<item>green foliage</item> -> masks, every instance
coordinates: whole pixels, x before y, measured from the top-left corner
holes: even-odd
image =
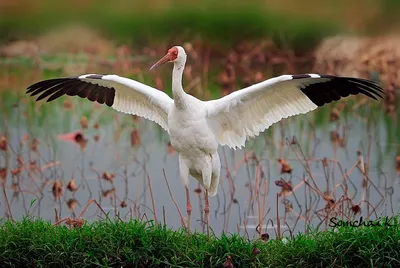
[[[55,226],[47,221],[27,219],[14,223],[7,221],[0,226],[0,263],[9,267],[99,267],[222,267],[229,254],[235,267],[285,267],[400,267],[400,231],[399,226],[383,227],[340,227],[339,229],[320,232],[315,231],[308,235],[300,234],[291,240],[273,240],[266,242],[257,240],[249,241],[237,235],[223,235],[218,238],[196,233],[188,237],[182,228],[176,231],[160,226],[156,226],[151,222],[146,223],[137,221],[123,222],[102,221],[86,224],[82,228],[70,229],[64,226]],[[260,250],[260,254],[254,256],[253,251],[255,247]]]
[[[111,11],[100,5],[81,16],[76,16],[63,12],[56,13],[43,11],[25,15],[22,21],[20,16],[0,16],[0,30],[3,34],[1,42],[30,36],[34,36],[59,25],[72,21],[86,24],[103,31],[111,38],[124,42],[130,41],[138,47],[148,45],[149,41],[154,42],[160,40],[174,42],[178,40],[185,41],[198,38],[207,40],[211,43],[230,45],[234,42],[246,39],[256,39],[271,38],[278,44],[294,46],[308,49],[318,42],[321,38],[338,32],[339,30],[343,30],[343,26],[326,20],[317,20],[310,18],[298,18],[266,10],[256,5],[249,4],[242,7],[236,7],[228,8],[213,4],[206,8],[202,9],[183,7],[176,7],[167,9],[162,12],[155,12],[144,10],[124,13]]]

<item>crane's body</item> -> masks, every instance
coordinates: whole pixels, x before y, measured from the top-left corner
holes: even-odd
[[[168,113],[168,125],[171,144],[179,155],[179,163],[180,175],[183,182],[187,189],[189,183],[188,179],[190,173],[205,189],[209,189],[208,195],[216,195],[220,173],[220,163],[217,151],[218,147],[218,143],[212,130],[208,125],[207,120],[207,109],[205,104],[198,99],[185,93],[182,87],[181,79],[183,74],[184,67],[184,63],[174,65],[172,83],[174,102],[170,107]]]
[[[189,194],[189,174],[199,181],[205,189],[205,211],[208,219],[209,208],[208,197],[216,195],[219,182],[221,165],[217,150],[219,145],[226,145],[232,148],[240,148],[244,146],[246,139],[254,137],[275,123],[287,117],[306,113],[326,104],[344,97],[361,93],[371,98],[382,97],[383,91],[376,83],[364,79],[315,74],[283,75],[269,79],[241,90],[236,91],[220,99],[208,101],[202,101],[184,92],[182,85],[183,70],[186,62],[186,54],[183,48],[179,46],[173,46],[166,55],[149,69],[152,69],[166,62],[173,62],[172,83],[173,99],[163,92],[133,80],[115,75],[107,75],[89,74],[76,77],[51,79],[38,82],[30,86],[27,91],[32,96],[41,93],[37,100],[50,96],[46,101],[51,101],[63,95],[77,96],[104,104],[122,112],[138,115],[153,121],[158,124],[169,133],[171,144],[179,155],[179,167],[181,179],[186,189],[188,220],[188,229],[190,225],[191,208]]]
[[[208,125],[206,117],[207,112],[202,102],[188,95],[182,97],[189,100],[185,101],[188,105],[181,107],[174,105],[171,106],[168,118],[169,132],[171,144],[179,155],[179,165],[181,178],[185,186],[188,187],[188,174],[192,175],[205,189],[209,189],[209,195],[213,196],[217,193],[218,182],[220,174],[220,163],[219,156],[217,151],[218,147],[218,143],[212,130]]]

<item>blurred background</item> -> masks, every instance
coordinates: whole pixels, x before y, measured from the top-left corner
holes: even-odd
[[[378,103],[358,95],[330,104],[306,115],[290,118],[274,125],[258,137],[246,143],[246,149],[234,151],[224,147],[219,148],[223,167],[218,195],[211,200],[211,226],[215,232],[237,232],[250,237],[265,233],[275,236],[307,231],[308,224],[325,228],[334,215],[343,219],[374,218],[398,213],[400,198],[398,181],[400,169],[400,127],[398,123],[397,91],[400,86],[400,2],[395,0],[315,1],[282,0],[260,1],[171,1],[166,0],[128,1],[19,1],[0,2],[0,176],[2,184],[1,217],[19,219],[29,214],[51,220],[78,216],[90,198],[95,198],[109,215],[123,219],[136,218],[162,221],[174,229],[182,224],[168,191],[167,182],[185,217],[184,189],[179,179],[177,156],[169,143],[168,136],[157,124],[133,116],[118,113],[113,110],[78,98],[64,97],[51,103],[37,103],[23,93],[29,85],[43,79],[92,73],[115,73],[150,85],[171,95],[171,66],[166,66],[150,72],[148,68],[174,45],[183,45],[189,56],[184,75],[184,89],[202,100],[217,98],[241,88],[281,74],[319,73],[366,78],[379,82],[385,90],[386,98]],[[204,230],[203,212],[204,196],[192,178],[193,228]],[[89,221],[105,216],[92,204],[82,217]]]

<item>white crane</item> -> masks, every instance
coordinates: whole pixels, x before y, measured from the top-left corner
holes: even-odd
[[[336,101],[343,97],[360,93],[376,100],[384,94],[382,87],[371,81],[363,79],[314,74],[284,75],[266,80],[235,92],[217,100],[203,101],[185,93],[182,86],[182,77],[187,57],[184,49],[180,46],[175,46],[168,50],[167,54],[151,67],[150,70],[167,62],[173,62],[172,83],[173,100],[163,92],[154,88],[133,80],[115,75],[87,74],[75,77],[50,79],[38,82],[28,87],[27,92],[33,96],[39,94],[38,101],[49,96],[48,102],[64,95],[77,96],[104,104],[124,113],[134,114],[154,121],[169,133],[171,143],[173,147],[179,154],[179,163],[180,177],[186,189],[187,209],[188,220],[187,224],[188,232],[190,227],[190,216],[192,210],[189,195],[189,173],[205,188],[205,210],[207,225],[209,217],[209,207],[208,196],[216,195],[219,182],[221,165],[217,149],[219,144],[228,146],[235,149],[244,146],[247,138],[254,137],[275,123],[285,118],[299,114],[304,114],[332,101]]]

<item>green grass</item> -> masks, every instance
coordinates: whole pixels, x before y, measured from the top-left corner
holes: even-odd
[[[195,234],[188,238],[184,230],[173,231],[165,227],[155,226],[151,222],[145,223],[137,221],[123,222],[102,221],[86,224],[81,228],[72,229],[62,226],[54,226],[50,223],[42,220],[25,219],[17,223],[3,222],[0,226],[0,266],[15,267],[154,267],[222,267],[228,255],[232,257],[234,267],[290,267],[400,267],[400,226],[384,227],[340,227],[336,233],[333,229],[308,235],[301,234],[285,243],[281,240],[261,241],[249,241],[237,235],[223,235],[218,238],[213,237],[209,238],[203,234]],[[253,251],[255,247],[260,250],[260,254],[254,256]]]

